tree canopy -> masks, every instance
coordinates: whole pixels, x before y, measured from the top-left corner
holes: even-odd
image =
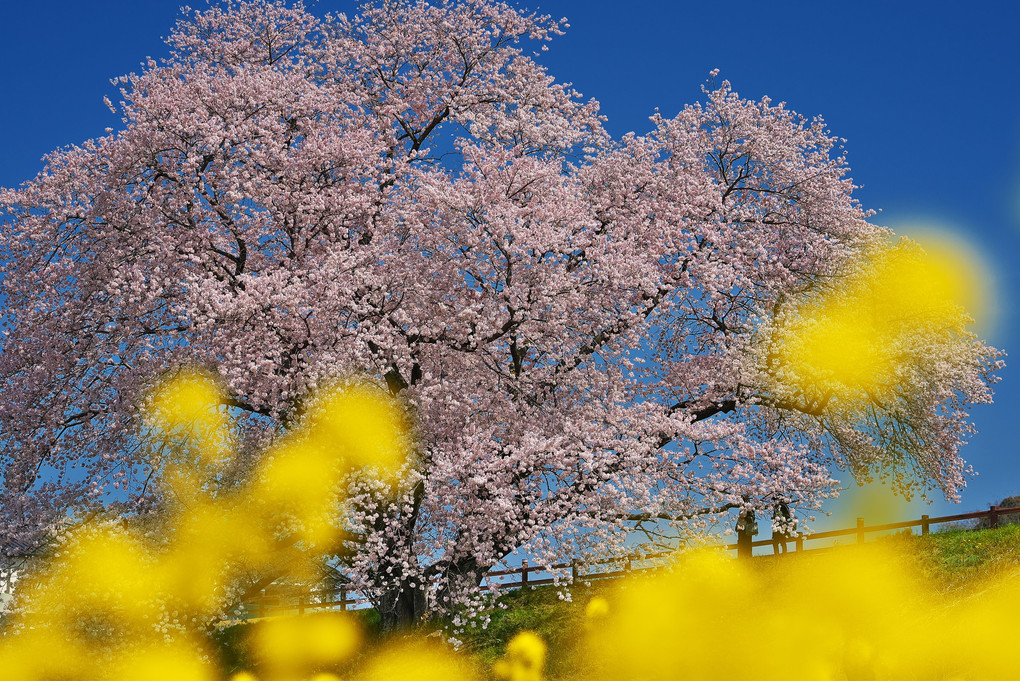
[[[415,425],[416,451],[395,499],[365,478],[351,478],[343,520],[351,547],[343,570],[389,617],[406,619],[473,594],[484,571],[525,545],[539,560],[615,546],[635,527],[654,536],[662,522],[694,531],[730,508],[768,508],[778,498],[810,510],[835,493],[830,464],[864,476],[891,473],[905,491],[932,485],[953,498],[966,479],[959,448],[970,432],[967,405],[988,401],[999,353],[975,338],[953,299],[914,307],[926,266],[923,251],[867,221],[840,145],[819,118],[806,119],[769,100],[744,100],[713,73],[703,99],[670,118],[655,114],[648,133],[614,139],[604,130],[597,103],[555,81],[524,47],[559,35],[562,23],[490,0],[426,3],[387,0],[365,6],[358,16],[315,17],[299,4],[260,1],[227,3],[184,18],[170,36],[171,57],[120,79],[122,129],[47,156],[45,171],[19,188],[0,190],[5,341],[0,355],[3,539],[24,541],[69,510],[105,506],[138,513],[153,503],[160,460],[141,434],[140,402],[155,379],[178,366],[199,365],[225,385],[224,408],[252,454],[297,422],[317,388],[354,376],[370,377],[406,403]],[[879,319],[870,313],[894,299],[901,305]]]

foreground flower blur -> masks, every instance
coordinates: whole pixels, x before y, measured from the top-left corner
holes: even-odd
[[[776,561],[736,561],[718,553],[698,553],[678,559],[671,569],[660,574],[630,577],[605,596],[611,607],[599,627],[589,628],[576,646],[573,678],[600,681],[639,679],[646,681],[730,681],[737,678],[761,681],[982,681],[1015,678],[1020,665],[1020,652],[996,633],[1009,630],[1020,602],[1020,574],[1015,572],[990,579],[962,600],[958,594],[941,594],[921,576],[920,563],[893,542],[810,552]]]
[[[206,632],[256,586],[279,579],[309,586],[318,578],[318,558],[340,537],[338,492],[346,474],[364,468],[383,481],[396,479],[409,448],[408,426],[402,408],[382,390],[363,382],[346,382],[320,394],[312,403],[305,419],[270,448],[248,480],[234,489],[218,490],[209,482],[228,457],[232,441],[221,388],[209,375],[184,369],[153,388],[145,403],[149,433],[160,456],[153,464],[163,498],[159,522],[87,523],[65,534],[53,555],[19,583],[16,607],[0,644],[0,665],[5,681],[51,681],[55,679],[164,679],[178,681],[206,681],[222,677]],[[361,649],[361,628],[349,613],[321,613],[310,616],[265,622],[254,627],[250,642],[261,679],[307,678],[340,669]]]
[[[161,465],[168,499],[162,532],[134,529],[131,523],[86,524],[69,533],[48,561],[18,584],[17,607],[0,638],[0,668],[4,681],[98,680],[219,681],[226,677],[207,632],[252,585],[279,578],[309,585],[316,577],[315,555],[338,536],[336,495],[344,474],[366,467],[383,481],[399,474],[408,445],[408,423],[398,405],[369,383],[347,383],[321,396],[308,411],[306,419],[271,448],[247,482],[233,491],[214,493],[195,472],[216,458],[195,448],[220,449],[228,440],[220,390],[208,376],[184,371],[154,392],[151,436],[175,439]],[[917,563],[892,544],[800,554],[777,561],[735,561],[711,550],[678,556],[667,570],[624,578],[589,601],[570,647],[551,651],[537,634],[524,630],[512,638],[490,674],[501,681],[542,681],[549,656],[571,656],[570,679],[664,681],[753,679],[761,681],[981,681],[1013,678],[1020,665],[1020,653],[989,632],[1008,632],[1020,602],[1020,578],[1012,573],[990,580],[964,599],[941,595],[920,577]],[[481,677],[472,659],[417,634],[371,646],[352,613],[327,611],[300,616],[271,618],[246,626],[251,668],[230,676],[231,681],[469,681]]]

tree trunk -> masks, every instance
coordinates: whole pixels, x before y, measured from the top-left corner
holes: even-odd
[[[430,613],[427,605],[426,592],[427,584],[422,584],[416,579],[417,587],[410,587],[405,583],[400,590],[395,589],[385,593],[377,606],[381,616],[381,627],[384,632],[389,632],[413,628],[422,622]],[[466,557],[445,567],[445,583],[435,596],[441,606],[449,606],[456,592],[466,589],[471,589],[480,585],[488,568],[478,565],[473,557]]]
[[[412,628],[423,620],[427,612],[424,586],[420,585],[414,588],[405,585],[401,590],[395,590],[385,593],[378,606],[381,618],[381,627],[385,633]]]

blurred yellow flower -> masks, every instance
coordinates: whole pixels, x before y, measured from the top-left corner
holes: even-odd
[[[357,681],[477,681],[478,675],[476,671],[468,662],[466,658],[442,646],[421,641],[407,640],[390,644],[370,660],[353,678]]]
[[[217,681],[219,675],[214,667],[208,662],[208,652],[193,643],[183,640],[175,640],[171,642],[164,641],[150,646],[137,646],[114,661],[104,675],[112,681],[134,680],[157,681]]]
[[[494,665],[493,672],[498,678],[504,681],[541,681],[546,664],[547,648],[543,640],[536,634],[530,631],[522,631],[514,636],[507,644],[504,657]]]
[[[585,617],[590,620],[598,620],[607,616],[610,611],[610,606],[608,601],[602,597],[593,597],[586,606],[585,611]]]
[[[241,671],[243,672],[238,672],[229,677],[229,681],[258,681],[258,679],[255,675],[251,673],[246,671]]]
[[[832,399],[851,406],[862,401],[888,399],[900,376],[936,345],[967,336],[970,320],[963,305],[972,300],[976,285],[962,260],[940,250],[928,253],[913,242],[903,238],[899,243],[875,250],[851,266],[850,271],[839,278],[838,285],[823,284],[809,292],[778,320],[773,332],[770,355],[771,370],[782,385],[802,396],[808,406],[825,405]]]
[[[192,439],[200,445],[201,451],[207,454],[223,455],[228,433],[228,418],[223,406],[226,397],[219,384],[213,377],[193,369],[184,369],[177,372],[170,378],[156,385],[150,397],[146,411],[150,427],[160,430],[168,437],[180,437]]]
[[[208,652],[187,637],[211,623],[254,578],[279,578],[307,589],[318,580],[321,549],[337,537],[342,476],[360,466],[392,477],[405,462],[409,428],[401,404],[367,383],[352,383],[323,394],[302,424],[271,447],[248,481],[218,491],[213,481],[232,446],[223,393],[212,377],[187,368],[153,388],[145,411],[148,426],[164,438],[159,472],[166,505],[159,522],[134,531],[125,525],[84,526],[71,532],[45,568],[19,582],[19,629],[0,640],[0,668],[4,681],[49,681],[59,679],[211,681],[219,676]],[[323,669],[347,663],[363,645],[360,628],[351,614],[322,613],[304,617],[283,618],[259,624],[253,641],[259,660],[272,678],[304,678],[313,673],[319,681],[334,681],[337,677]],[[420,679],[446,680],[449,671],[464,679],[462,660],[444,650],[420,646],[413,650],[389,649],[366,669],[368,675],[425,663]],[[255,681],[250,673],[235,674],[232,681]]]
[[[311,439],[325,451],[334,452],[351,467],[373,467],[381,477],[391,477],[397,473],[406,461],[409,448],[409,427],[405,410],[400,403],[381,388],[366,382],[348,382],[326,391],[315,400],[309,416],[307,430]]]
[[[69,640],[100,651],[113,649],[131,640],[152,635],[152,628],[161,613],[157,596],[162,586],[153,573],[154,563],[144,547],[126,529],[111,527],[95,528],[83,527],[71,534],[61,548],[61,559],[56,561],[48,572],[29,576],[19,586],[19,595],[29,606],[25,608],[26,623],[30,626],[42,627]]]
[[[252,651],[262,664],[274,674],[303,674],[324,666],[335,666],[350,660],[362,646],[363,638],[360,626],[353,616],[346,613],[324,612],[305,616],[281,618],[258,623],[251,639]]]

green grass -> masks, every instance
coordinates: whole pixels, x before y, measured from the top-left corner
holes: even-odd
[[[978,587],[986,580],[1000,576],[1005,573],[1020,570],[1020,525],[1009,525],[1001,528],[968,531],[956,530],[931,534],[926,537],[915,538],[912,542],[926,575],[942,591],[963,591]]]
[[[584,620],[584,610],[588,602],[600,590],[597,584],[590,587],[578,585],[571,589],[571,601],[562,600],[555,586],[544,586],[510,591],[502,595],[498,601],[501,607],[492,612],[488,626],[484,629],[479,628],[471,629],[458,637],[464,642],[466,651],[475,656],[483,667],[488,667],[503,654],[506,644],[516,634],[527,629],[540,635],[552,651],[566,648],[568,640]],[[549,661],[549,676],[554,678],[558,677],[558,666],[564,662],[560,656],[551,655]]]

